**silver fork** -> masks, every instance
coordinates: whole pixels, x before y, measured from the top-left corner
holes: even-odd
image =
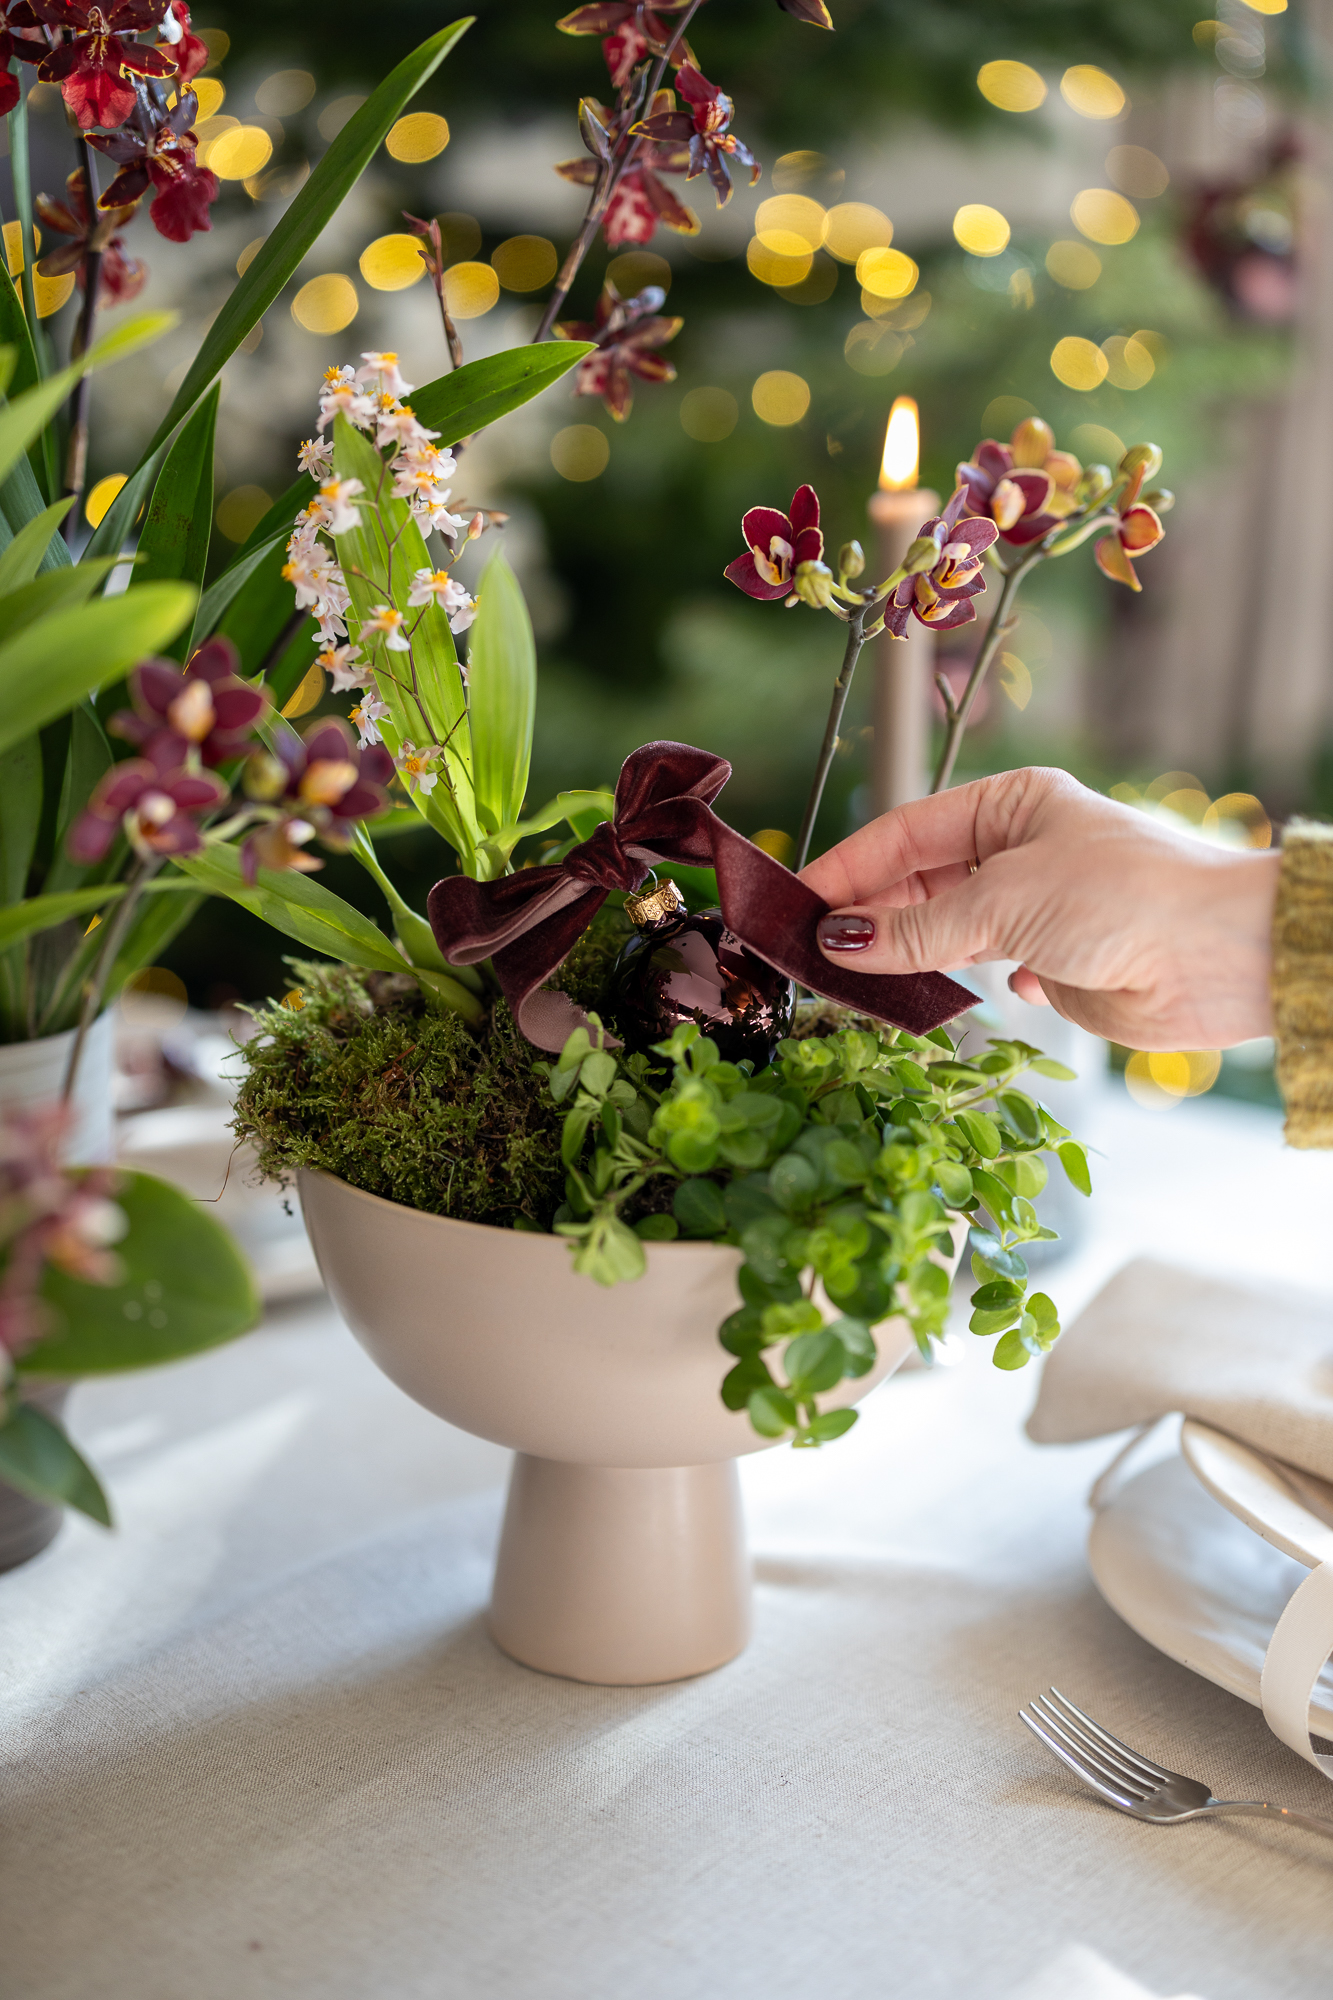
[[[1174,1824],[1196,1818],[1214,1816],[1255,1816],[1273,1819],[1333,1838],[1333,1821],[1255,1800],[1218,1800],[1207,1785],[1154,1763],[1108,1732],[1052,1686],[1047,1697],[1042,1695],[1019,1712],[1019,1718],[1046,1747],[1104,1800],[1135,1818],[1157,1824]]]

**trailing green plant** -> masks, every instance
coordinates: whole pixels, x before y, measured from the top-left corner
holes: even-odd
[[[571,1239],[574,1267],[605,1286],[635,1280],[646,1271],[646,1244],[684,1237],[739,1245],[741,1306],[718,1329],[723,1347],[736,1359],[721,1388],[728,1408],[746,1411],[759,1434],[811,1447],[843,1435],[856,1421],[855,1410],[819,1408],[819,1396],[874,1369],[876,1324],[901,1312],[926,1359],[946,1328],[956,1229],[967,1228],[973,1279],[971,1331],[997,1339],[994,1364],[1012,1371],[1049,1349],[1061,1328],[1049,1296],[1030,1291],[1022,1246],[1055,1238],[1032,1205],[1048,1180],[1047,1156],[1055,1156],[1081,1194],[1092,1191],[1085,1148],[1017,1080],[1026,1072],[1068,1080],[1073,1073],[1024,1042],[992,1040],[982,1056],[962,1059],[943,1028],[924,1038],[890,1030],[856,1027],[780,1042],[774,1063],[759,1072],[720,1059],[716,1045],[687,1022],[648,1056],[597,1046],[598,1032],[577,1029],[548,1073],[551,1097],[566,1108],[561,1139],[567,1195],[553,1228]],[[635,1200],[651,1187],[670,1191],[670,1206],[629,1223]]]

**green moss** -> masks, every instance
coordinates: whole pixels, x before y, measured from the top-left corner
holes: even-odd
[[[427,1007],[414,981],[332,965],[291,961],[302,998],[300,1009],[272,1002],[255,1013],[259,1032],[245,1047],[246,1076],[236,1103],[235,1131],[254,1144],[263,1173],[286,1182],[299,1169],[325,1170],[366,1191],[427,1212],[502,1226],[524,1219],[547,1229],[566,1192],[559,1150],[562,1109],[549,1101],[539,1053],[519,1034],[504,1002],[497,1002],[487,1032],[475,1036],[458,1016]],[[626,935],[622,918],[610,916],[581,940],[555,981],[584,1006],[595,1007],[611,960]]]

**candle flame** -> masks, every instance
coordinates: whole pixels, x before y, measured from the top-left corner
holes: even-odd
[[[879,482],[881,488],[888,490],[914,489],[918,482],[919,452],[919,431],[918,406],[914,399],[906,395],[897,397],[892,406],[887,428]]]

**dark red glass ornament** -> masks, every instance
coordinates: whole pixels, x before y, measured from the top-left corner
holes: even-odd
[[[728,927],[717,909],[690,915],[676,884],[666,881],[647,894],[627,897],[625,907],[637,933],[623,948],[613,972],[607,1008],[610,1023],[630,1052],[650,1052],[654,1044],[668,1039],[678,1024],[692,1021],[717,1044],[721,1058],[733,1062],[749,1060],[757,1070],[768,1065],[778,1042],[791,1032],[795,1003],[795,983],[749,951]]]

